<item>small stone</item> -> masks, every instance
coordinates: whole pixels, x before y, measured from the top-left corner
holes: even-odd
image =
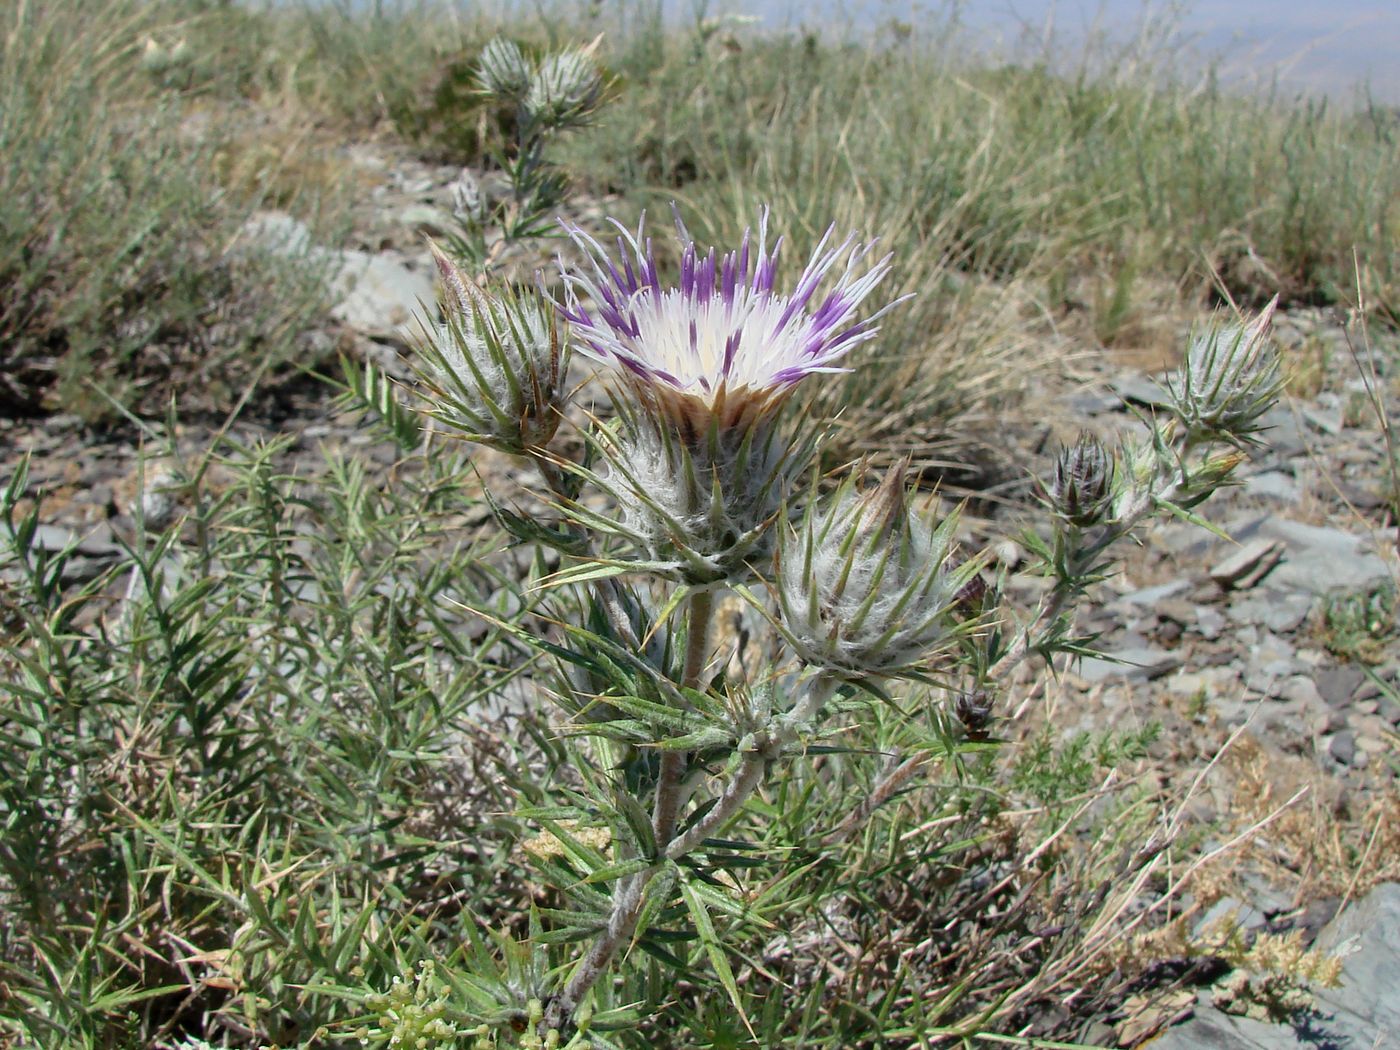
[[[402,209],[398,218],[401,225],[411,228],[418,232],[437,235],[441,235],[452,231],[456,225],[451,215],[438,208],[424,204],[415,204]]]
[[[1309,525],[1276,516],[1269,516],[1230,532],[1242,541],[1274,540],[1283,544],[1286,552],[1284,559],[1270,574],[1271,584],[1283,590],[1303,590],[1315,594],[1325,594],[1339,590],[1360,591],[1390,579],[1390,570],[1385,560],[1366,548],[1371,542],[1369,537],[1356,535],[1334,528]]]
[[[1385,740],[1366,734],[1359,734],[1356,738],[1356,746],[1358,751],[1373,756],[1384,753],[1389,749]]]
[[[1123,595],[1110,604],[1152,609],[1160,614],[1160,605],[1189,588],[1189,580],[1179,579],[1167,583],[1137,590]]]
[[[1332,759],[1342,765],[1351,765],[1357,756],[1356,739],[1355,734],[1350,730],[1345,729],[1335,733],[1326,744],[1327,753]]]
[[[1216,640],[1223,632],[1226,625],[1226,619],[1220,612],[1209,606],[1199,605],[1195,607],[1195,626],[1198,633],[1206,640]]]
[[[433,283],[426,275],[409,269],[392,253],[369,255],[355,250],[343,253],[344,265],[336,281],[344,296],[331,311],[332,315],[352,329],[371,336],[386,336],[404,340],[415,339],[419,326],[415,319],[417,315],[433,311],[435,302]]]
[[[1325,411],[1319,408],[1309,408],[1303,410],[1303,415],[1307,422],[1323,433],[1332,436],[1340,434],[1345,425],[1342,410]]]
[[[1168,406],[1171,402],[1170,394],[1163,385],[1137,372],[1129,372],[1121,375],[1110,382],[1110,387],[1125,402],[1152,407]]]
[[[1112,652],[1105,652],[1104,657],[1083,657],[1075,669],[1078,676],[1091,683],[1095,683],[1111,679],[1138,680],[1150,680],[1160,677],[1181,666],[1182,661],[1179,655],[1168,651],[1146,646],[1119,648]]]
[[[1337,732],[1345,728],[1347,723],[1345,717],[1335,709],[1330,707],[1314,708],[1309,719],[1309,726],[1313,734],[1320,737],[1325,737],[1329,734]],[[1319,747],[1324,746],[1320,739]]]
[[[1281,737],[1286,740],[1295,738],[1304,720],[1303,704],[1289,701],[1280,701],[1261,705],[1255,713],[1253,723],[1256,729],[1276,739]]]
[[[1316,670],[1313,674],[1313,680],[1319,693],[1329,705],[1338,706],[1349,704],[1365,679],[1364,672],[1353,665],[1345,664]]]
[[[1210,570],[1210,577],[1224,589],[1253,586],[1278,564],[1282,557],[1284,548],[1279,541],[1262,538],[1246,543]]]
[[[1299,493],[1297,482],[1290,476],[1280,471],[1268,471],[1250,477],[1245,480],[1243,487],[1246,494],[1290,503],[1298,499]]]
[[[1279,689],[1280,698],[1306,706],[1310,710],[1323,707],[1325,703],[1314,682],[1309,677],[1302,675],[1295,675],[1282,683]]]
[[[1195,935],[1199,937],[1213,926],[1217,926],[1229,921],[1245,931],[1262,929],[1266,923],[1266,918],[1260,911],[1232,897],[1223,897],[1212,906],[1196,924],[1194,930]]]
[[[1273,631],[1280,633],[1289,633],[1297,629],[1309,615],[1312,607],[1312,597],[1305,593],[1296,592],[1279,596],[1277,600],[1266,613],[1262,622]]]
[[[252,214],[241,226],[235,238],[236,245],[278,256],[291,257],[306,255],[311,249],[311,231],[306,224],[282,211],[259,211]]]

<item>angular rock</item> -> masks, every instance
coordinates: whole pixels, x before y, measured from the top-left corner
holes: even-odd
[[[1390,883],[1376,888],[1366,897],[1347,908],[1321,932],[1316,947],[1331,954],[1346,954],[1341,988],[1324,990],[1318,997],[1321,1001],[1342,1013],[1352,1014],[1369,1027],[1358,1033],[1365,1046],[1386,1045],[1385,1040],[1395,1041],[1400,1035],[1400,883]]]
[[[1344,960],[1340,988],[1315,990],[1315,1008],[1292,1023],[1271,1024],[1225,1014],[1210,1005],[1208,991],[1201,994],[1194,1017],[1172,1028],[1148,1045],[1154,1050],[1316,1050],[1321,1046],[1338,1050],[1393,1050],[1400,1045],[1400,883],[1377,887],[1367,897],[1348,906],[1318,934],[1314,947]]]
[[[1368,549],[1370,539],[1334,528],[1308,525],[1277,516],[1268,516],[1249,523],[1231,533],[1240,543],[1269,540],[1281,542],[1285,548],[1283,560],[1270,574],[1270,585],[1283,590],[1303,590],[1313,594],[1325,594],[1339,590],[1352,591],[1363,590],[1390,578],[1390,570],[1385,560]]]
[[[1251,586],[1268,574],[1280,561],[1284,552],[1283,544],[1272,539],[1257,539],[1245,543],[1210,570],[1210,577],[1223,588],[1243,588]]]
[[[1351,765],[1357,757],[1356,739],[1355,734],[1350,730],[1342,730],[1333,735],[1326,745],[1329,756],[1335,761],[1343,765]]]
[[[1294,631],[1305,620],[1311,609],[1313,598],[1310,594],[1296,592],[1284,593],[1271,588],[1263,593],[1236,600],[1229,607],[1229,616],[1240,624],[1261,624],[1278,633],[1288,633]]]
[[[1209,641],[1217,639],[1223,633],[1227,622],[1224,616],[1217,610],[1210,606],[1195,606],[1195,626],[1201,637]]]
[[[458,225],[451,215],[439,208],[424,204],[413,204],[403,209],[398,217],[400,224],[420,232],[439,236],[453,231]]]
[[[1127,680],[1152,680],[1180,667],[1183,662],[1179,654],[1149,646],[1130,646],[1116,649],[1102,657],[1084,657],[1074,669],[1080,677],[1091,683],[1096,683],[1112,679]]]
[[[1164,602],[1186,591],[1190,586],[1190,581],[1183,579],[1177,579],[1166,583],[1137,590],[1122,595],[1109,604],[1113,606],[1126,606],[1139,608],[1156,609]]]
[[[1330,705],[1337,707],[1345,706],[1351,702],[1366,679],[1364,672],[1357,666],[1349,664],[1319,669],[1313,673],[1313,681],[1321,697]]]
[[[309,226],[287,213],[279,211],[256,211],[241,226],[235,238],[235,244],[241,248],[258,250],[279,256],[294,257],[305,255],[312,250],[312,236]]]
[[[1162,384],[1151,379],[1138,372],[1128,372],[1110,381],[1109,386],[1122,400],[1128,403],[1153,407],[1164,407],[1171,403],[1170,395]]]

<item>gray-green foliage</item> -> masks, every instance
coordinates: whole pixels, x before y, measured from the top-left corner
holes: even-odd
[[[166,534],[138,533],[123,558],[87,584],[72,583],[73,552],[45,552],[34,540],[38,509],[24,511],[25,471],[18,470],[1,507],[6,651],[0,671],[0,990],[0,1037],[55,1048],[149,1046],[187,1031],[209,1039],[304,1040],[321,1024],[359,1009],[313,989],[358,980],[384,985],[415,962],[418,909],[440,913],[455,893],[476,902],[502,864],[506,842],[490,815],[508,808],[493,762],[512,763],[511,748],[489,733],[483,707],[512,678],[511,648],[492,629],[468,643],[452,603],[512,602],[483,557],[455,528],[465,505],[459,465],[448,456],[385,494],[354,460],[331,459],[317,482],[285,476],[278,471],[280,444],[218,450],[228,487],[197,481],[188,518]]]

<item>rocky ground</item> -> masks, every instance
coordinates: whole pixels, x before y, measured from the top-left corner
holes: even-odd
[[[1400,647],[1395,636],[1393,585],[1399,570],[1388,452],[1362,378],[1373,373],[1393,412],[1396,406],[1393,347],[1354,346],[1336,318],[1321,310],[1281,313],[1276,334],[1290,356],[1290,398],[1268,416],[1267,446],[1252,457],[1238,484],[1203,508],[1229,539],[1182,522],[1150,530],[1080,626],[1097,635],[1102,658],[1085,659],[1042,688],[1021,687],[1025,701],[1005,713],[1009,735],[1050,723],[1060,733],[1161,724],[1138,774],[1145,782],[1180,788],[1196,821],[1219,827],[1229,856],[1217,895],[1248,929],[1299,930],[1335,947],[1348,937],[1337,923],[1363,913],[1362,891],[1400,877]],[[224,423],[218,416],[192,417],[169,436],[125,426],[99,432],[69,416],[0,421],[0,461],[12,468],[22,453],[31,454],[30,484],[46,492],[43,546],[80,545],[72,572],[95,571],[119,552],[117,541],[130,533],[139,478],[152,519],[169,518],[179,510],[178,462],[207,448]],[[391,157],[367,147],[348,154],[373,187],[364,201],[359,242],[345,252],[333,323],[318,338],[396,368],[416,310],[434,297],[423,234],[440,235],[450,226],[448,186],[458,172]],[[1394,885],[1366,899],[1367,923],[1343,974],[1359,998],[1320,1007],[1308,1046],[1396,1047],[1400,1002],[1400,933],[1378,938],[1374,930],[1400,930],[1400,898]],[[285,385],[234,420],[228,435],[243,443],[290,434],[283,466],[294,472],[317,473],[327,448],[355,452],[382,473],[395,460],[397,450],[354,416],[338,413],[323,387],[309,381]],[[1083,425],[1108,437],[1130,427],[1162,397],[1151,376],[1107,352],[1077,360],[1077,375],[1037,376],[1035,396],[1062,407],[1038,437]],[[1287,1047],[1225,1019],[1203,1000],[1176,1003],[1172,1017],[1196,1013],[1195,1029],[1175,1029],[1160,1046]],[[245,236],[295,252],[316,251],[304,226],[270,212],[249,225]],[[975,525],[979,536],[1012,536],[1020,510],[1013,506]],[[1031,600],[1039,579],[1012,574],[1011,598]],[[1329,1032],[1327,1010],[1361,1019]],[[174,439],[175,459],[150,457]],[[1248,839],[1235,845],[1227,835],[1251,829]],[[1006,545],[1002,559],[1016,564],[1017,550]],[[1286,1026],[1272,1030],[1282,1040],[1298,1030]],[[1343,901],[1354,903],[1329,926]]]

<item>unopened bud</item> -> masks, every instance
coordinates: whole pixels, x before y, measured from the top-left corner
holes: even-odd
[[[496,37],[486,44],[478,58],[478,77],[483,89],[507,101],[522,102],[530,90],[534,71],[530,61],[518,44],[503,37]]]
[[[1257,421],[1274,403],[1282,386],[1278,356],[1267,334],[1277,303],[1277,297],[1248,325],[1236,323],[1212,324],[1207,330],[1192,337],[1182,369],[1169,385],[1175,410],[1189,430],[1245,442],[1258,430]]]
[[[542,125],[556,127],[579,122],[596,107],[602,93],[602,78],[595,62],[589,54],[579,49],[569,49],[546,57],[532,79],[525,100],[525,108],[532,119]]]
[[[987,729],[992,719],[993,698],[987,690],[979,688],[958,693],[954,701],[954,714],[962,724],[970,737],[975,740],[985,738]]]
[[[958,565],[952,551],[958,516],[954,513],[935,529],[908,510],[900,467],[877,489],[858,497],[850,480],[821,511],[810,505],[797,534],[785,540],[780,551],[779,596],[786,636],[802,658],[812,664],[853,677],[916,675],[940,650],[952,643],[967,626],[957,619],[959,595],[982,566],[976,559]]]
[[[429,414],[472,439],[516,455],[546,445],[557,429],[565,403],[564,386],[567,366],[552,312],[538,292],[485,293],[434,245],[433,252],[444,288],[444,324],[428,327],[422,350],[429,366],[423,374],[438,397]]]
[[[746,431],[722,431],[715,425],[691,435],[619,401],[619,424],[597,444],[605,466],[600,477],[621,511],[617,529],[641,547],[674,578],[698,585],[747,576],[752,565],[772,556],[771,532],[785,491],[811,458],[811,442],[791,442],[770,419]]]
[[[1053,476],[1045,492],[1052,510],[1070,524],[1081,527],[1091,526],[1102,519],[1112,497],[1113,457],[1095,437],[1085,434],[1072,446],[1063,446],[1056,460]]]

